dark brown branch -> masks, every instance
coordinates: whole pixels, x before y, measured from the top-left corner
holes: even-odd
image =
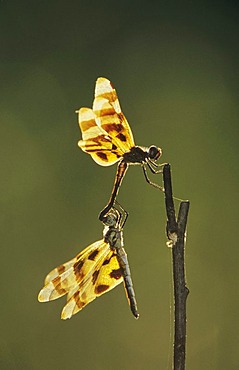
[[[164,166],[163,174],[165,193],[165,201],[167,217],[167,225],[166,230],[169,241],[168,245],[172,246],[173,270],[174,294],[174,366],[174,370],[185,370],[186,348],[186,301],[189,291],[186,286],[184,262],[184,248],[187,219],[189,208],[189,201],[181,201],[178,216],[176,221],[175,211],[172,193],[172,188],[170,166],[169,164]]]
[[[172,191],[172,186],[170,169],[170,165],[166,164],[164,167],[163,172],[164,185],[165,195],[165,201],[167,216],[167,236],[169,232],[171,234],[177,231],[177,225],[175,213],[175,209],[173,200]]]

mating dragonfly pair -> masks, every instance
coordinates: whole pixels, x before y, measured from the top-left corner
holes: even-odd
[[[78,143],[80,148],[91,156],[95,162],[102,166],[108,166],[118,162],[118,166],[113,188],[109,201],[105,207],[100,213],[99,218],[104,226],[103,239],[91,244],[71,260],[57,267],[48,274],[45,279],[45,285],[37,296],[40,302],[51,301],[67,294],[67,302],[62,311],[61,318],[65,319],[70,318],[97,297],[107,292],[123,282],[131,310],[135,318],[139,317],[128,261],[123,242],[123,228],[128,215],[116,200],[117,195],[124,176],[130,164],[141,164],[147,183],[163,191],[161,186],[150,181],[147,172],[148,167],[153,174],[162,172],[160,165],[156,162],[162,153],[161,149],[153,145],[148,148],[141,147],[135,145],[130,127],[121,109],[116,92],[110,81],[105,78],[98,78],[96,82],[95,93],[93,108],[81,108],[78,112],[79,125],[82,132],[82,139]]]

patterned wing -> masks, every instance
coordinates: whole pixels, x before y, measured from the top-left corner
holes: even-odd
[[[83,250],[75,257],[69,261],[57,267],[50,272],[46,277],[44,283],[44,285],[46,285],[60,275],[62,275],[65,271],[69,271],[72,267],[73,268],[76,263],[80,261],[87,261],[87,259],[92,260],[88,257],[91,255],[91,252],[94,252],[97,248],[100,252],[101,250],[102,239],[90,245]]]
[[[63,319],[72,318],[70,317],[78,312],[89,303],[93,301],[96,298],[109,291],[122,282],[123,282],[122,271],[119,265],[115,252],[109,249],[107,254],[104,259],[98,262],[96,266],[81,283],[78,290],[74,289],[68,293],[67,302],[66,306],[62,310],[61,318]]]
[[[100,256],[105,252],[103,247],[102,240],[94,243],[86,248],[81,252],[77,256],[71,260],[61,265],[50,272],[45,279],[45,285],[38,295],[38,300],[42,302],[53,300],[58,298],[67,293],[76,286],[78,286],[81,280],[87,275],[88,271],[94,267],[95,262],[92,256],[96,255]]]
[[[62,312],[62,318],[64,319],[69,318],[80,310],[98,296],[110,290],[123,281],[121,270],[114,252],[109,247],[109,245],[102,240],[100,240],[87,247],[73,259],[51,271],[47,276],[45,280],[46,284],[40,292],[37,299],[41,302],[44,302],[56,299],[66,294],[67,294],[67,303]]]
[[[96,118],[95,118],[97,125],[105,131],[106,131],[112,142],[124,153],[129,151],[134,145],[135,147],[133,136],[129,125],[123,113],[122,113],[116,91],[113,87],[110,81],[105,78],[101,77],[96,80],[95,94],[95,98],[93,104],[93,111]]]
[[[85,152],[91,155],[91,156],[97,164],[104,166],[108,166],[113,164],[117,162],[124,152],[119,149],[114,143],[103,128],[97,126],[95,119],[95,115],[92,109],[86,108],[81,108],[78,112],[78,120],[80,128],[82,132],[82,136],[83,140],[78,141],[78,146]]]

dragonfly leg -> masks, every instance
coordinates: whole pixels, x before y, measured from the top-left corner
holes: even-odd
[[[144,163],[142,166],[144,175],[147,182],[152,186],[164,192],[164,188],[158,184],[152,182],[149,178],[147,172],[146,166]],[[149,167],[152,172],[152,169],[149,165]],[[147,164],[148,166],[148,163]]]

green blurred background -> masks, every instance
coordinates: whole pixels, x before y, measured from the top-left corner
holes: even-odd
[[[74,111],[82,106],[91,106],[96,77],[103,76],[110,78],[117,90],[123,110],[131,126],[138,145],[157,145],[163,148],[162,162],[171,162],[175,196],[191,200],[186,251],[187,280],[190,291],[188,303],[187,368],[193,370],[238,369],[239,359],[238,351],[239,335],[238,261],[239,253],[237,236],[238,198],[239,107],[238,103],[239,7],[237,1],[102,1],[5,1],[0,3],[0,29],[1,205],[1,300],[0,369],[108,369],[170,369],[172,357],[172,290],[171,251],[166,247],[164,199],[162,193],[148,186],[139,167],[130,167],[118,198],[130,214],[124,235],[139,307],[140,319],[136,322],[130,312],[122,285],[92,303],[70,320],[60,321],[60,314],[65,298],[46,304],[38,303],[37,296],[46,274],[53,268],[71,258],[83,248],[102,237],[102,226],[96,217],[107,201],[112,187],[116,166],[105,168],[99,166],[76,146],[81,136]]]

